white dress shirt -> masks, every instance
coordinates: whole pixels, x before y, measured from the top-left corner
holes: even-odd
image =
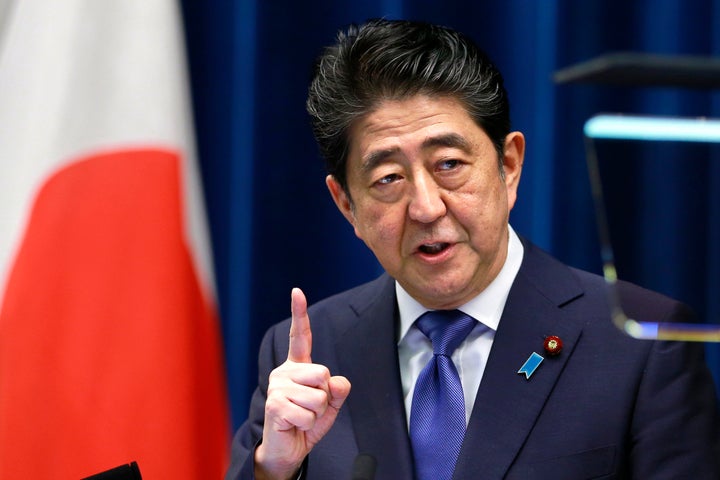
[[[477,296],[457,309],[476,319],[478,323],[465,340],[453,353],[452,358],[461,379],[465,400],[466,424],[469,419],[492,345],[509,292],[522,262],[524,250],[522,244],[513,229],[509,227],[508,253],[504,265],[495,279]],[[396,282],[395,286],[397,296],[400,319],[400,327],[398,347],[399,364],[408,422],[409,423],[414,387],[419,374],[432,357],[433,353],[431,342],[414,324],[415,320],[428,310],[413,298]]]

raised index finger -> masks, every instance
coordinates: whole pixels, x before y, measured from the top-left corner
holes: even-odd
[[[311,363],[312,338],[309,317],[307,313],[307,301],[303,292],[298,288],[293,288],[291,294],[291,305],[292,317],[289,342],[288,360],[300,363]]]

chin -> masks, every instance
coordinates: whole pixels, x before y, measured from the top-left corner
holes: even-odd
[[[419,293],[423,298],[418,300],[426,307],[434,309],[450,309],[458,307],[467,301],[464,296],[461,289],[447,287],[445,288],[438,288],[435,285],[434,288],[427,288],[421,289]]]

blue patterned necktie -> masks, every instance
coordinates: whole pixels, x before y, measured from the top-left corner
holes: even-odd
[[[466,428],[464,395],[458,372],[451,358],[452,353],[463,341],[477,323],[473,318],[457,310],[445,311],[438,311],[425,312],[416,322],[416,326],[431,340],[433,347],[433,357],[420,373],[415,386],[410,415],[410,435],[415,461],[416,479],[421,480],[451,480],[459,454]]]

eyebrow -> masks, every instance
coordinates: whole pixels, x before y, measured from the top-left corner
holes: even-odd
[[[362,163],[361,168],[363,172],[369,172],[379,165],[383,163],[390,157],[394,154],[399,151],[399,148],[392,148],[388,149],[378,150],[372,152],[366,156]]]
[[[453,148],[457,148],[464,151],[469,152],[472,150],[470,142],[464,137],[456,133],[448,133],[437,136],[427,138],[421,146],[423,150],[440,146]]]
[[[469,153],[472,149],[470,142],[464,137],[455,133],[448,133],[440,135],[426,138],[421,145],[421,150],[426,150],[438,147],[442,147],[457,148]],[[373,151],[365,157],[362,163],[361,169],[366,172],[370,171],[387,160],[390,157],[399,151],[398,147]]]

